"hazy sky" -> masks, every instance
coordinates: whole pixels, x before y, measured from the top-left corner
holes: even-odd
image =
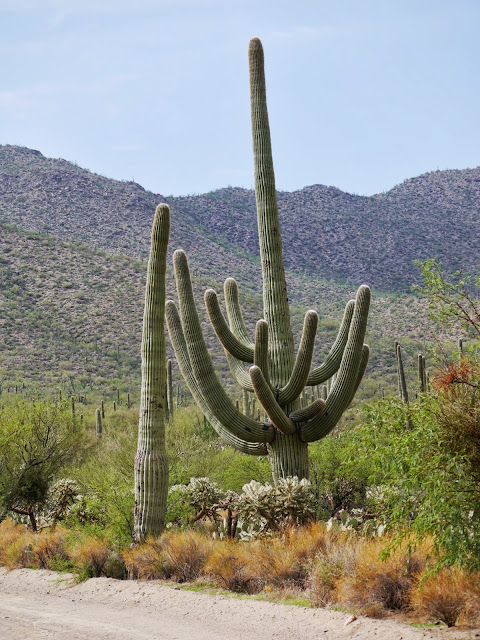
[[[259,36],[265,48],[268,100],[277,185],[279,190],[293,190],[317,183],[336,186],[346,191],[368,195],[388,189],[407,178],[436,169],[480,166],[479,87],[480,37],[480,0],[0,0],[0,15],[2,72],[0,76],[0,143],[16,144],[40,150],[45,156],[62,157],[108,177],[132,180],[163,196],[199,193],[230,185],[253,187],[253,167],[250,136],[247,48],[250,37]]]

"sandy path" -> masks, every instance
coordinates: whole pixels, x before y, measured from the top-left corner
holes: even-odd
[[[0,638],[11,640],[55,639],[60,640],[197,640],[290,640],[295,638],[306,640],[354,638],[358,640],[376,639],[389,640],[438,640],[476,637],[474,632],[461,633],[456,630],[443,630],[425,631],[411,628],[392,621],[383,621],[361,618],[344,627],[348,614],[319,609],[310,609],[252,600],[244,600],[180,590],[153,582],[118,581],[104,578],[92,579],[80,584],[74,584],[69,578],[52,572],[23,569],[10,572],[0,569]]]

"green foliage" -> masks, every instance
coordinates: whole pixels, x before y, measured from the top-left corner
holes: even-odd
[[[72,417],[69,403],[56,403],[49,401],[30,403],[20,399],[9,404],[4,405],[0,411],[0,508],[5,512],[11,511],[19,515],[28,516],[32,527],[36,529],[36,516],[39,509],[46,505],[49,495],[49,490],[66,466],[79,459],[84,455],[89,444],[89,440],[80,421]]]
[[[423,280],[423,285],[413,288],[428,297],[430,313],[432,319],[444,325],[462,328],[475,337],[480,339],[480,276],[472,277],[463,277],[460,271],[455,271],[449,280],[442,269],[442,264],[434,259],[415,263],[421,267]]]
[[[412,531],[421,539],[432,535],[441,563],[450,564],[458,563],[470,569],[478,569],[480,565],[480,475],[478,461],[480,436],[479,419],[479,390],[466,385],[461,395],[455,398],[441,393],[425,396],[421,402],[409,407],[412,428],[406,429],[406,407],[392,401],[372,405],[366,413],[366,424],[356,431],[358,455],[370,464],[370,484],[375,489],[378,515],[387,520],[389,529],[394,533],[397,541],[409,536]]]
[[[367,459],[358,456],[355,429],[349,429],[328,436],[322,440],[312,445],[310,451],[310,476],[316,501],[316,512],[318,519],[327,520],[341,510],[350,512],[354,509],[365,508],[367,501],[366,497],[371,467]]]

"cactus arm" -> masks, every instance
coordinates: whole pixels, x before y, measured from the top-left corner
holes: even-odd
[[[225,350],[226,359],[231,373],[236,382],[238,383],[241,388],[247,391],[252,392],[254,391],[252,383],[248,372],[244,369],[243,362],[232,356],[229,352]]]
[[[261,319],[256,324],[254,357],[254,364],[259,367],[268,386],[270,387],[268,355],[268,325],[265,320]]]
[[[134,472],[135,488],[134,537],[138,541],[149,535],[158,536],[164,527],[168,486],[168,464],[165,446],[166,364],[166,347],[164,323],[165,309],[165,286],[166,258],[170,227],[170,213],[168,205],[162,204],[157,207],[152,228],[150,256],[148,264],[141,348],[142,364],[142,377],[137,449]]]
[[[174,414],[173,391],[172,359],[167,359],[167,369],[166,373],[167,379],[167,415],[168,421],[172,421]]]
[[[363,345],[362,358],[356,383],[354,387],[352,395],[349,404],[351,403],[354,397],[363,378],[369,360],[370,354],[370,350],[369,345],[365,344]]]
[[[313,353],[318,322],[318,317],[316,311],[310,310],[305,316],[301,341],[293,369],[289,381],[279,392],[278,402],[282,407],[296,400],[305,387],[309,375]]]
[[[290,419],[297,423],[305,422],[313,418],[317,415],[324,409],[325,405],[325,401],[322,399],[316,399],[309,405],[302,409],[297,410],[289,414]]]
[[[307,381],[307,386],[312,386],[321,384],[330,378],[335,374],[339,367],[341,362],[344,349],[348,339],[349,330],[353,314],[355,301],[351,299],[346,305],[341,325],[335,341],[328,355],[322,365],[312,370],[309,375]]]
[[[278,212],[266,96],[263,46],[258,38],[250,40],[249,53],[252,135],[254,158],[255,186],[260,254],[262,267],[264,316],[269,328],[269,348],[271,359],[270,376],[280,388],[288,382],[294,363],[294,352],[293,337],[290,326],[290,315],[282,251],[282,245]]]
[[[239,303],[238,289],[236,281],[232,278],[227,278],[224,284],[224,292],[226,307],[230,328],[236,337],[247,345],[251,344],[251,340],[244,322],[242,312]]]
[[[261,370],[258,366],[254,365],[248,370],[250,375],[256,396],[273,424],[282,434],[289,435],[295,433],[295,424],[285,413],[276,400],[273,393],[265,379]]]
[[[174,254],[174,268],[180,307],[181,324],[183,328],[189,359],[197,385],[204,399],[210,407],[210,412],[217,416],[219,422],[236,436],[249,442],[269,442],[274,436],[273,428],[246,417],[238,411],[224,390],[216,375],[204,340],[200,323],[196,309],[186,255],[183,251],[176,250]]]
[[[207,310],[211,323],[218,338],[225,350],[238,359],[248,363],[252,363],[254,358],[254,349],[252,344],[245,344],[238,339],[230,329],[224,317],[219,305],[216,292],[212,289],[207,289],[204,297]]]
[[[233,434],[226,428],[223,425],[212,411],[208,403],[203,396],[195,378],[192,366],[189,358],[187,346],[181,323],[175,303],[172,301],[168,301],[166,307],[166,317],[168,330],[180,370],[195,401],[214,428],[221,437],[238,451],[252,455],[267,455],[267,450],[265,445],[256,443],[247,442]]]
[[[347,342],[338,373],[327,399],[324,411],[310,421],[302,428],[300,436],[303,441],[308,442],[317,440],[325,436],[335,427],[343,412],[347,408],[360,381],[359,376],[365,357],[368,362],[368,348],[364,349],[363,341],[365,336],[370,302],[370,290],[366,285],[362,285],[358,290],[356,297],[354,309]]]
[[[362,380],[369,360],[370,350],[368,345],[364,344],[363,347],[359,370],[355,384],[342,410],[336,418],[335,417],[337,423],[340,418],[342,413],[349,407]],[[316,432],[315,440],[321,439],[331,432],[335,425],[332,426],[332,420],[325,419],[322,425]],[[327,417],[325,414],[328,410],[326,404],[323,416]],[[311,432],[313,432],[312,425],[309,424]],[[301,438],[304,439],[305,434],[301,433]],[[323,415],[319,413],[318,418],[320,419]],[[311,439],[306,441],[312,441]]]

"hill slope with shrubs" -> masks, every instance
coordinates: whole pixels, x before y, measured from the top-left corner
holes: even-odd
[[[333,187],[314,185],[292,193],[278,192],[278,198],[286,269],[312,279],[325,279],[358,285],[365,281],[375,290],[409,292],[412,282],[420,280],[412,260],[438,257],[447,272],[460,269],[468,273],[474,273],[479,249],[478,210],[480,203],[480,168],[464,170],[431,172],[406,181],[385,193],[367,197],[345,193]],[[152,211],[158,202],[167,201],[173,210],[171,250],[182,247],[197,266],[199,275],[223,279],[225,272],[246,283],[258,283],[258,242],[253,191],[237,188],[224,189],[201,195],[173,197],[150,193],[136,183],[112,180],[90,172],[64,160],[46,158],[38,151],[8,145],[0,147],[0,220],[25,228],[47,232],[60,238],[84,242],[90,246],[141,258],[147,256]]]
[[[77,243],[62,241],[46,234],[22,230],[6,225],[0,225],[0,303],[2,310],[0,321],[0,382],[5,390],[10,386],[34,383],[48,388],[59,385],[75,394],[101,386],[120,387],[125,392],[139,388],[141,329],[146,268],[146,263],[126,256],[109,254]],[[422,346],[432,337],[424,332],[425,302],[411,295],[377,295],[374,300],[368,340],[373,347],[369,375],[372,382],[364,381],[362,387],[369,396],[395,383],[393,341],[399,336],[405,336],[412,360],[412,376],[414,350]],[[315,359],[320,362],[334,341],[345,303],[354,295],[354,288],[323,281],[309,280],[289,272],[288,279],[295,339],[298,345],[304,313],[310,308],[318,308],[320,318]],[[217,368],[222,376],[228,370],[223,353],[205,316],[202,298],[206,286],[215,286],[221,292],[221,283],[197,276],[199,271],[195,263],[192,267],[197,302],[207,337]],[[260,289],[254,293],[240,284],[241,301],[247,325],[252,332],[262,309]],[[176,297],[173,276],[169,269],[167,276],[167,298]]]

